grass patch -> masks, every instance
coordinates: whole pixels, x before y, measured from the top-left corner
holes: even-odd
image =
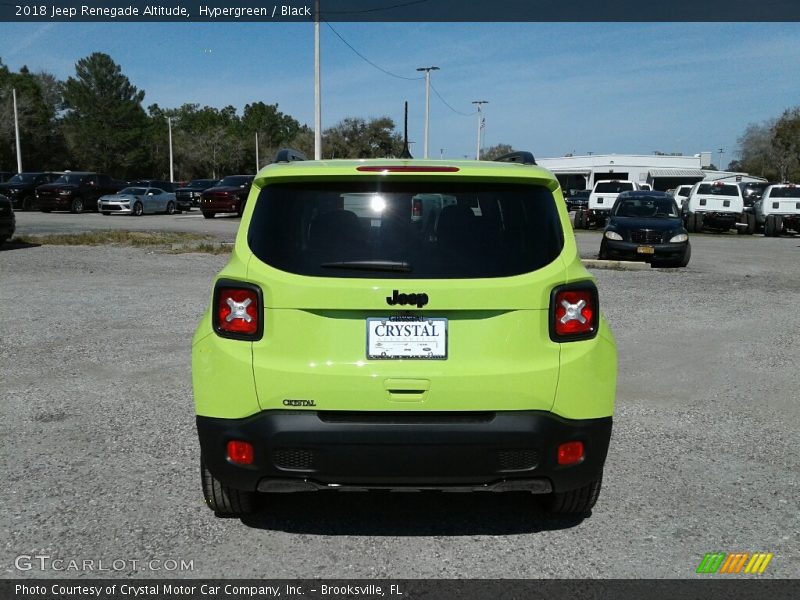
[[[105,245],[147,247],[145,246],[164,246],[174,244],[203,244],[211,246],[212,237],[204,235],[184,232],[152,231],[101,230],[74,234],[28,235],[14,237],[11,242],[42,245],[65,245],[69,246],[86,245],[90,246]]]
[[[189,244],[171,248],[170,253],[174,254],[191,253],[204,253],[216,255],[229,254],[233,248],[233,244],[223,244],[215,243],[202,242],[195,244]]]

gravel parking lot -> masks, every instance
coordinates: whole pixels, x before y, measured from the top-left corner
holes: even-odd
[[[121,247],[7,246],[0,249],[0,398],[0,464],[6,483],[0,489],[0,528],[8,533],[0,557],[4,577],[81,576],[83,572],[15,568],[16,556],[39,554],[70,560],[128,561],[125,568],[91,575],[278,578],[647,577],[690,578],[706,552],[771,552],[775,555],[763,577],[800,577],[800,451],[797,432],[800,417],[797,333],[800,329],[800,238],[723,235],[693,236],[693,262],[684,270],[596,271],[602,307],[616,335],[620,359],[615,427],[601,497],[590,519],[546,519],[528,495],[394,494],[305,494],[277,496],[265,512],[244,521],[216,519],[204,504],[200,490],[190,375],[190,338],[209,297],[211,280],[227,257],[193,253],[174,255],[151,249]],[[156,228],[207,233],[225,242],[234,239],[238,218],[207,220],[190,215],[139,218],[17,213],[19,235],[107,228]],[[577,235],[583,257],[596,254],[601,233],[581,230]],[[167,560],[191,561],[192,570],[164,572]]]

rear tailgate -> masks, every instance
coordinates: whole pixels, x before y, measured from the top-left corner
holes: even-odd
[[[564,282],[567,274],[561,256],[563,233],[552,192],[532,184],[499,187],[427,184],[415,187],[408,181],[394,185],[383,180],[371,198],[368,184],[299,183],[266,186],[256,202],[247,236],[253,254],[248,267],[248,279],[262,286],[264,306],[264,338],[252,344],[254,376],[261,409],[362,410],[392,411],[549,410],[553,404],[559,373],[559,345],[550,341],[548,323],[549,295],[554,286]],[[412,197],[421,193],[450,195],[458,200],[424,222],[414,219]],[[360,193],[366,205],[353,207]]]

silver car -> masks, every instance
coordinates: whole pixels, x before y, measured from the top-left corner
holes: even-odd
[[[102,196],[98,201],[98,210],[105,215],[110,215],[111,213],[128,214],[139,216],[146,213],[153,214],[157,213],[172,214],[176,213],[176,198],[174,193],[166,192],[160,188],[148,187],[127,187],[115,194]]]

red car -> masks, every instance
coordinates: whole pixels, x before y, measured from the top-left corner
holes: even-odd
[[[202,194],[200,202],[200,208],[205,218],[212,218],[218,213],[228,213],[235,212],[238,216],[242,215],[244,208],[254,177],[250,175],[232,175],[224,178],[214,187],[206,189]]]

